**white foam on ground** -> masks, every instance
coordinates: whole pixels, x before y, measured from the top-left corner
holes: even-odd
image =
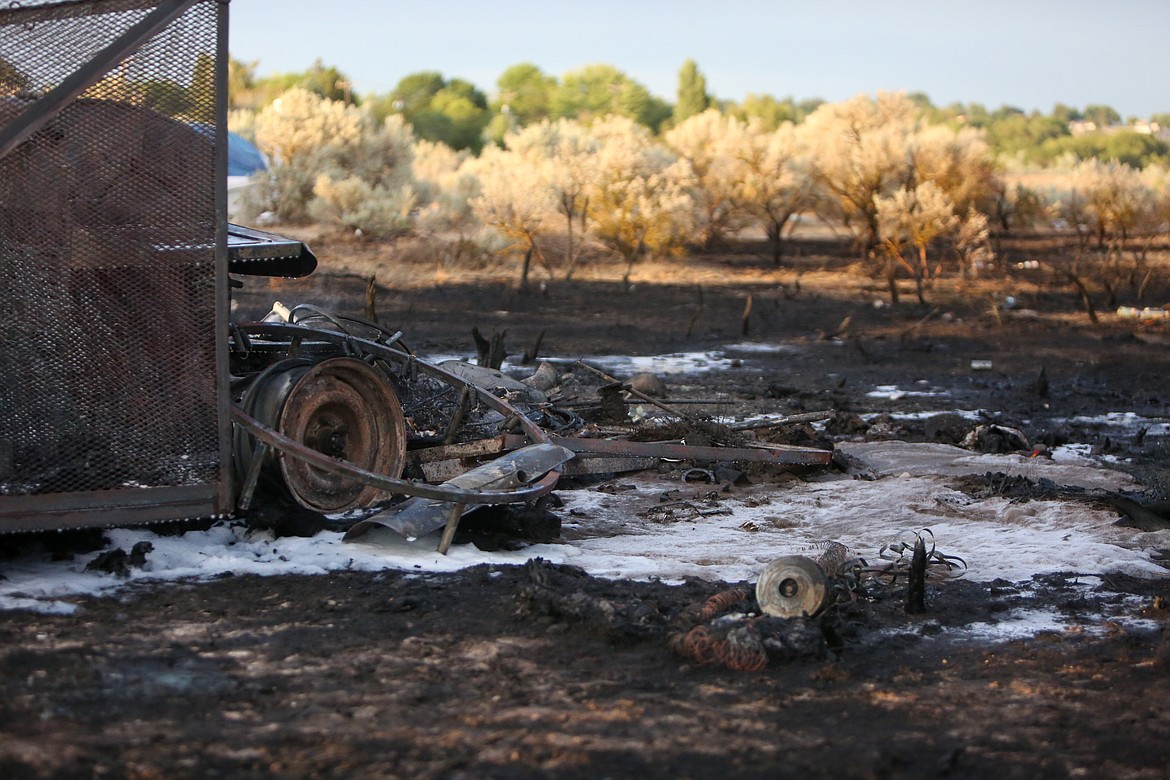
[[[865,395],[869,397],[891,400],[898,400],[909,397],[938,397],[950,395],[945,391],[932,388],[902,389],[897,385],[879,385]]]
[[[1111,429],[1117,432],[1135,434],[1140,430],[1145,429],[1147,436],[1165,436],[1170,435],[1170,421],[1162,417],[1145,417],[1132,412],[1112,412],[1104,415],[1092,416],[1076,416],[1057,421],[1084,427],[1096,427],[1104,429]]]
[[[1153,551],[1170,547],[1170,531],[1144,533],[1112,525],[1117,515],[1079,504],[1055,501],[1014,502],[1001,498],[977,500],[951,488],[939,477],[892,477],[871,481],[843,479],[778,486],[762,485],[729,494],[714,503],[692,498],[710,488],[643,473],[621,481],[636,488],[612,495],[593,489],[562,490],[563,542],[535,545],[516,552],[483,552],[471,545],[454,545],[446,557],[436,553],[437,534],[410,543],[388,530],[359,543],[343,543],[339,532],[324,531],[311,538],[276,538],[233,521],[178,536],[160,536],[138,528],[108,531],[113,546],[128,549],[140,540],[154,545],[145,567],[125,579],[84,569],[96,552],[68,561],[50,561],[47,555],[29,554],[4,562],[0,591],[0,608],[69,612],[69,597],[113,592],[131,582],[213,578],[226,574],[318,574],[336,570],[449,572],[478,564],[521,564],[536,555],[557,563],[572,563],[599,577],[678,580],[689,577],[751,582],[768,562],[784,554],[815,554],[819,544],[831,540],[843,543],[859,556],[875,559],[881,546],[906,530],[932,529],[939,551],[966,559],[969,579],[1023,581],[1043,572],[1073,571],[1091,576],[1116,571],[1142,577],[1166,577],[1166,570],[1152,560]],[[687,499],[698,510],[727,512],[671,522],[656,522],[637,513],[662,505],[657,498],[666,490],[678,490],[671,500]]]

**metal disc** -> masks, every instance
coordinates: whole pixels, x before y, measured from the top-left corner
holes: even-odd
[[[756,587],[756,598],[763,612],[769,615],[788,618],[805,615],[814,616],[827,606],[830,591],[828,577],[813,560],[802,556],[785,556],[769,563],[759,577]]]
[[[289,391],[276,427],[279,432],[317,451],[348,461],[369,471],[394,477],[400,476],[405,462],[406,440],[405,422],[397,396],[385,378],[370,366],[354,358],[335,358],[320,362],[307,370]],[[324,513],[360,508],[389,497],[387,492],[283,455],[280,459],[280,470],[287,488],[296,501],[307,508]]]

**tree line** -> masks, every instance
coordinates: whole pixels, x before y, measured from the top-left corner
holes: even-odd
[[[400,113],[419,138],[478,153],[485,143],[501,144],[505,133],[545,119],[575,118],[585,122],[611,113],[632,119],[658,134],[688,117],[712,107],[745,121],[756,119],[771,130],[786,122],[799,123],[825,101],[815,99],[778,98],[768,94],[749,94],[741,101],[720,100],[709,93],[704,75],[693,60],[687,60],[680,70],[675,104],[664,101],[620,69],[608,64],[593,64],[570,71],[558,79],[529,62],[509,66],[496,80],[496,93],[490,97],[463,78],[445,78],[439,71],[422,71],[404,76],[390,92],[361,95],[353,91],[350,79],[335,67],[317,61],[303,72],[257,77],[258,63],[231,59],[229,96],[233,108],[257,111],[296,85],[325,98],[367,107],[379,122],[391,113]],[[1081,109],[1057,103],[1048,114],[1005,105],[992,110],[978,103],[955,103],[936,107],[924,93],[911,93],[909,97],[934,124],[982,129],[992,151],[1029,164],[1050,165],[1070,155],[1079,159],[1116,159],[1135,167],[1170,164],[1170,147],[1155,129],[1170,130],[1170,112],[1125,121],[1110,105],[1089,105]]]
[[[891,299],[898,301],[898,278],[912,277],[920,301],[933,277],[944,270],[976,275],[993,260],[992,231],[1024,230],[1062,218],[1088,246],[1118,256],[1138,239],[1165,234],[1170,217],[1167,169],[1152,165],[1140,170],[1119,161],[1066,159],[1066,168],[1045,187],[1028,186],[1005,171],[982,129],[936,122],[911,95],[886,93],[819,105],[799,122],[772,123],[710,107],[689,116],[676,115],[661,133],[620,112],[610,111],[585,119],[544,117],[506,130],[500,144],[486,143],[478,154],[419,136],[402,111],[381,118],[369,108],[295,87],[254,114],[236,112],[237,129],[251,135],[274,164],[248,196],[247,208],[285,222],[315,220],[378,238],[414,233],[452,241],[452,246],[515,253],[520,260],[520,285],[526,286],[534,259],[571,277],[587,239],[625,260],[627,280],[639,259],[711,247],[749,227],[763,228],[775,263],[783,262],[787,238],[799,218],[818,218],[850,232],[860,258],[886,279]]]

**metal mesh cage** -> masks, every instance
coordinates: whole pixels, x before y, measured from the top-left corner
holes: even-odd
[[[69,506],[100,509],[103,503],[125,505],[128,492],[154,490],[147,504],[184,504],[151,515],[191,514],[191,497],[215,510],[224,461],[220,349],[217,344],[222,244],[221,196],[217,196],[218,85],[222,3],[127,0],[89,0],[85,2],[24,2],[0,7],[0,142],[0,179],[0,483],[0,528],[4,527],[5,498],[112,491]],[[31,122],[36,129],[13,145],[11,135]],[[178,489],[172,497],[155,489]]]

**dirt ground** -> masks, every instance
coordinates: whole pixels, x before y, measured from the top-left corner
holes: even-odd
[[[523,567],[485,566],[445,576],[392,571],[293,577],[230,576],[211,581],[131,587],[110,598],[83,598],[71,617],[10,611],[0,615],[0,777],[387,777],[420,778],[629,777],[849,777],[1170,777],[1170,581],[1107,576],[1088,600],[1071,573],[1020,583],[931,582],[925,615],[906,615],[902,586],[876,587],[809,626],[801,645],[758,672],[699,665],[670,649],[705,599],[738,583],[606,581],[536,560]],[[509,352],[520,353],[541,339],[540,354],[561,357],[706,351],[737,342],[788,344],[722,371],[668,381],[669,397],[734,401],[702,411],[727,415],[835,410],[852,414],[942,409],[986,410],[988,421],[1018,428],[1035,444],[1087,443],[1120,459],[1159,498],[1170,492],[1165,435],[1109,435],[1075,418],[1118,412],[1170,417],[1170,324],[1142,324],[1102,310],[1099,324],[1090,323],[1074,290],[1053,273],[1059,251],[1040,239],[1003,246],[1000,263],[1014,270],[981,281],[939,280],[919,306],[909,286],[899,307],[885,306],[884,284],[855,268],[840,245],[798,241],[785,268],[773,269],[752,244],[711,256],[635,268],[633,289],[623,290],[620,267],[589,266],[570,284],[537,268],[529,294],[516,292],[510,268],[464,274],[420,260],[377,266],[396,250],[332,239],[313,243],[326,272],[301,283],[248,280],[239,311],[263,314],[272,298],[362,313],[367,302],[364,275],[377,271],[376,314],[419,352],[474,352],[469,329],[503,331]],[[1024,602],[1058,609],[1082,628],[1005,642],[971,641],[948,629],[995,619]],[[837,435],[954,442],[954,422],[867,419]],[[868,392],[883,385],[945,389],[947,396],[872,397]],[[1153,621],[1153,630],[1100,621],[1103,604]],[[1163,273],[1147,292],[1158,304],[1170,300],[1170,281]],[[1037,269],[1013,269],[1033,257],[1052,262]]]

